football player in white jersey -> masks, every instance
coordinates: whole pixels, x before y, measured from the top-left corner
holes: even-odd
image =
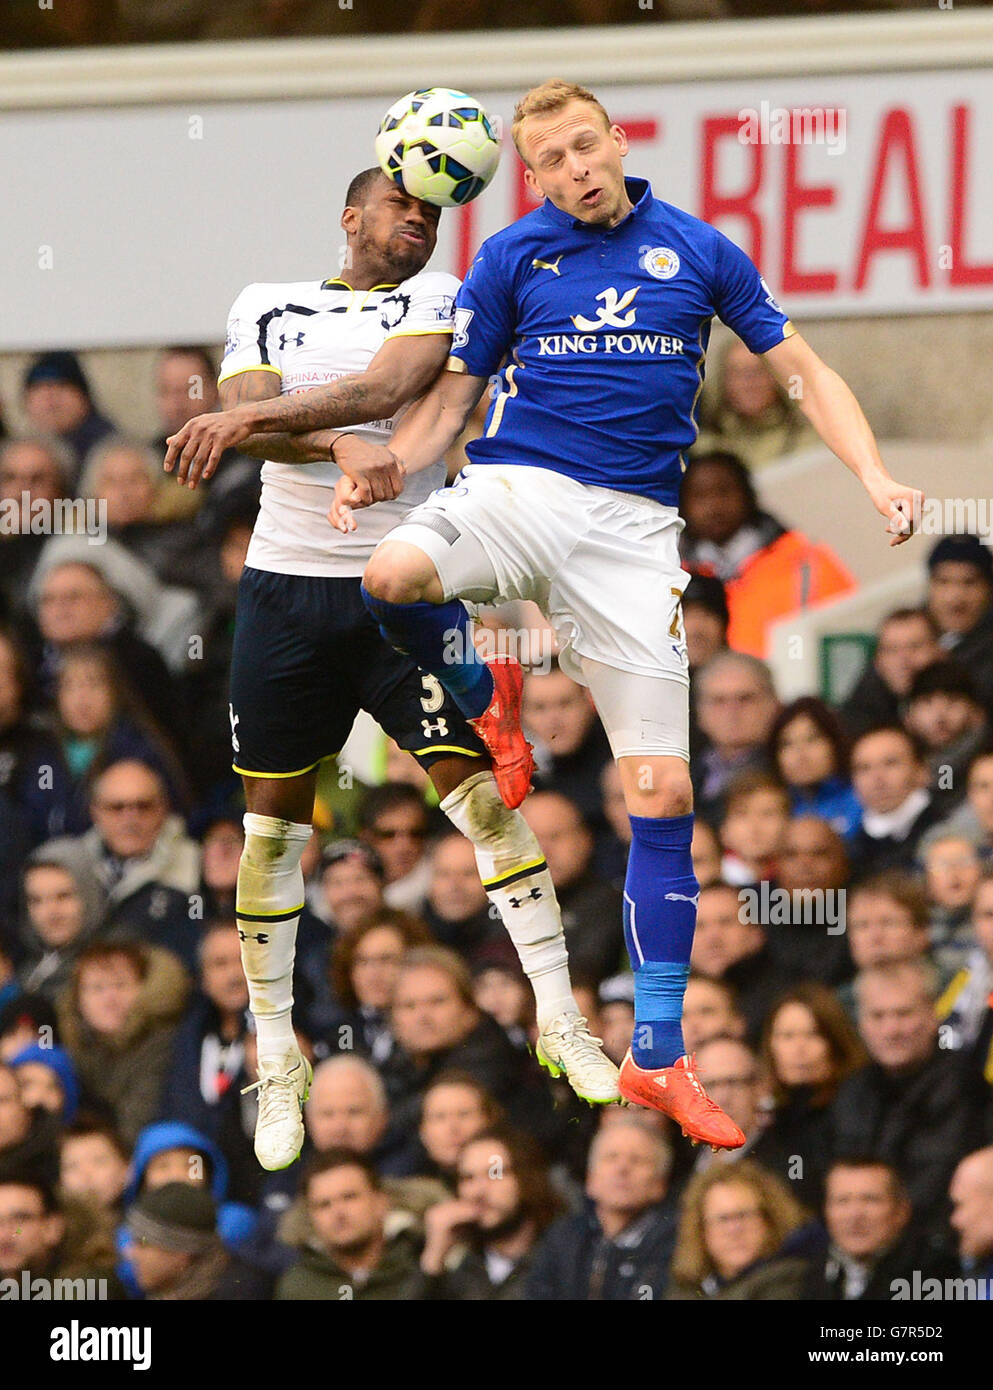
[[[483,885],[507,926],[536,993],[541,1055],[566,1075],[577,1094],[595,1104],[618,1101],[617,1071],[594,1039],[572,996],[561,917],[543,851],[518,810],[507,808],[496,786],[484,737],[496,717],[467,721],[439,681],[386,643],[361,601],[361,574],[378,540],[446,479],[441,458],[396,497],[371,507],[369,529],[345,537],[327,522],[336,482],[346,473],[371,500],[393,498],[400,482],[386,469],[349,472],[349,453],[387,442],[406,406],[427,390],[449,356],[457,279],[424,269],[435,247],[439,209],[410,197],[375,168],[352,179],[341,221],[348,245],[343,274],[321,282],[249,285],[233,304],[219,383],[223,408],[334,385],[339,426],[300,433],[240,436],[239,449],[263,459],[261,504],[239,589],[231,679],[231,718],[234,767],[243,777],[247,809],[236,913],[258,1042],[260,1095],[254,1151],[263,1167],[275,1171],[296,1161],[304,1139],[302,1112],[311,1076],[292,1031],[292,978],[297,922],[305,899],[300,857],[310,836],[318,763],[340,750],[361,707],[427,768],[449,818],[473,843]],[[183,458],[192,422],[170,439],[165,467],[189,487],[211,475],[221,452],[199,474]]]

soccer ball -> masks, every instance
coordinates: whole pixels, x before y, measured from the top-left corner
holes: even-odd
[[[443,208],[463,205],[478,196],[492,179],[499,161],[500,145],[494,126],[479,102],[462,92],[440,87],[414,91],[393,104],[384,116],[375,143],[376,156],[384,173],[398,183],[409,195]]]

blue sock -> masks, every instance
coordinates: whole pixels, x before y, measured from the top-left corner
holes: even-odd
[[[421,668],[435,675],[466,718],[476,718],[486,710],[493,696],[493,678],[472,641],[468,612],[457,598],[438,605],[422,601],[408,604],[395,604],[372,596],[363,585],[360,590],[366,607],[378,623],[383,636],[396,649],[413,658]]]
[[[635,1024],[631,1055],[638,1066],[653,1069],[672,1065],[685,1051],[681,1025],[682,1009],[695,924],[699,886],[693,870],[690,848],[694,817],[690,815],[660,819],[630,816],[633,837],[628,860],[624,894],[624,932],[635,980]]]

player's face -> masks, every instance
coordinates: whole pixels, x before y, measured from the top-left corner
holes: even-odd
[[[906,1223],[907,1209],[892,1190],[889,1172],[884,1168],[838,1168],[831,1173],[827,1182],[825,1213],[828,1230],[833,1241],[844,1253],[855,1259],[871,1256],[894,1240]]]
[[[528,166],[524,175],[528,185],[538,196],[549,199],[559,209],[584,222],[594,225],[614,226],[631,207],[625,190],[622,160],[628,149],[626,134],[618,125],[606,126],[601,112],[587,102],[576,99],[557,111],[527,118],[522,129],[522,145]]]
[[[364,205],[358,210],[346,209],[346,216],[355,211],[353,257],[360,261],[383,266],[383,282],[400,282],[416,274],[424,268],[435,249],[440,209],[410,196],[384,175],[372,188]],[[346,224],[346,230],[352,233],[352,228]]]

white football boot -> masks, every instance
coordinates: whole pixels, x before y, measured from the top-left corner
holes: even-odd
[[[254,1150],[260,1165],[268,1171],[278,1171],[288,1167],[299,1158],[304,1142],[305,1132],[302,1114],[304,1104],[308,1098],[313,1073],[310,1063],[298,1052],[295,1060],[286,1057],[287,1067],[282,1071],[260,1065],[258,1081],[245,1088],[242,1094],[258,1089],[258,1114],[255,1131]]]
[[[601,1040],[592,1036],[586,1018],[579,1014],[570,1012],[558,1015],[541,1029],[535,1047],[536,1059],[555,1077],[564,1074],[577,1096],[591,1104],[606,1104],[622,1102],[618,1082],[618,1069],[602,1050]]]

